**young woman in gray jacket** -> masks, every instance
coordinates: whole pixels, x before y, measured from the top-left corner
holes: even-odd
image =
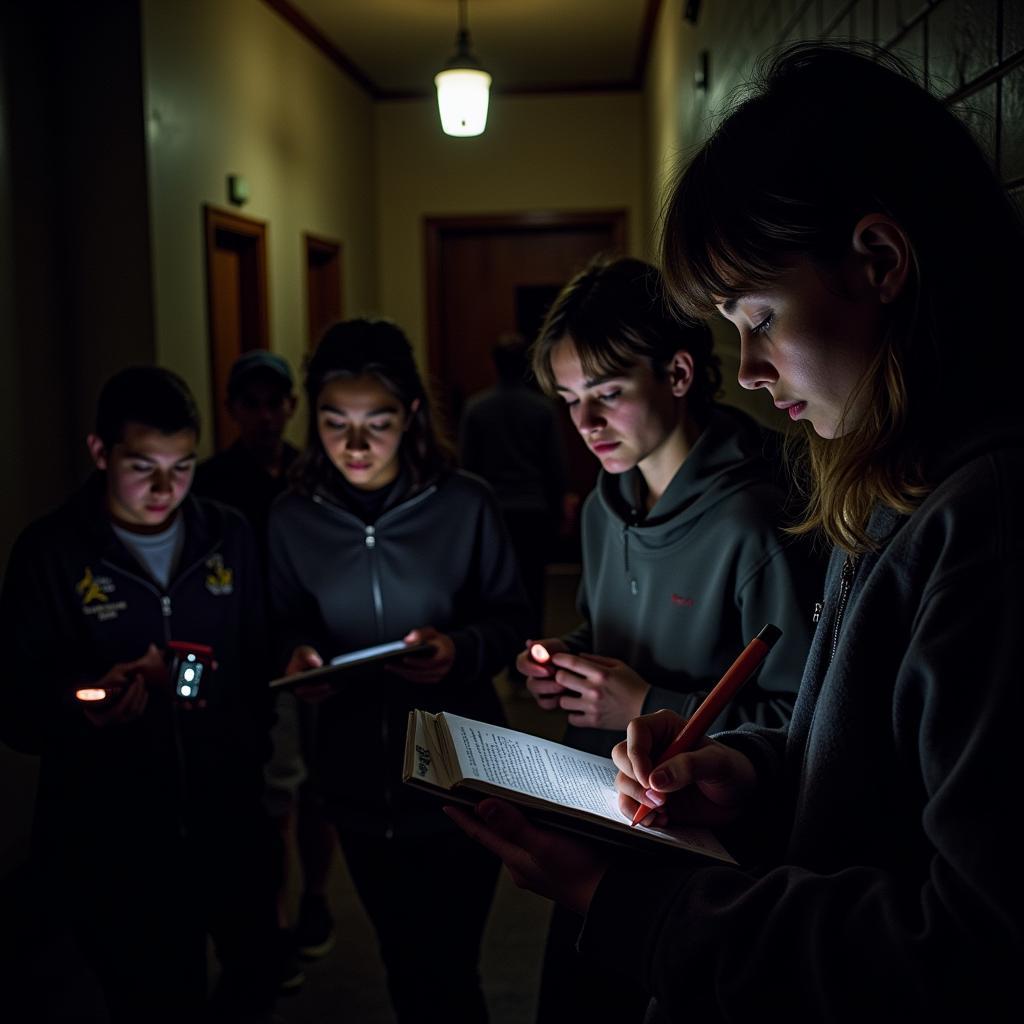
[[[497,861],[469,842],[443,818],[435,802],[402,785],[400,776],[409,709],[442,710],[497,723],[502,713],[491,681],[520,644],[528,614],[513,555],[496,503],[483,482],[454,470],[432,424],[430,404],[407,340],[397,325],[381,320],[351,320],[328,329],[305,373],[310,419],[308,447],[296,465],[293,488],[276,502],[269,517],[270,585],[280,659],[287,674],[316,666],[338,654],[398,639],[429,645],[428,656],[404,659],[335,689],[305,686],[298,694],[316,703],[310,768],[312,784],[325,802],[359,896],[376,929],[398,1020],[483,1021],[487,1015],[477,972],[479,945],[497,875]]]

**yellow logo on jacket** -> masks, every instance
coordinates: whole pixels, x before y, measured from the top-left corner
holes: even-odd
[[[109,576],[96,576],[90,566],[85,566],[82,578],[74,584],[75,590],[82,598],[82,614],[92,617],[93,621],[102,622],[117,619],[120,613],[127,608],[127,603],[122,600],[111,601],[111,595],[115,593],[116,588],[113,579]]]
[[[106,602],[110,599],[102,586],[103,580],[97,580],[92,571],[91,567],[86,566],[83,577],[75,585],[76,590],[82,597],[83,606],[88,605],[95,601]]]
[[[222,555],[216,553],[205,563],[208,573],[205,583],[207,590],[215,596],[226,596],[233,593],[233,570],[225,565]]]

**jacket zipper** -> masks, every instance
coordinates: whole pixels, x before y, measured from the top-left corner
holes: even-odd
[[[384,512],[373,525],[367,524],[353,513],[318,494],[314,493],[311,498],[315,503],[337,515],[348,518],[358,523],[363,528],[364,542],[370,561],[371,589],[379,640],[383,638],[383,596],[376,553],[377,541],[377,526],[389,518],[416,506],[437,491],[436,483],[414,497]],[[384,801],[388,811],[384,837],[390,839],[395,835],[393,817],[393,794],[390,786],[385,786]],[[381,708],[381,740],[385,750],[389,741],[389,728],[387,706]]]
[[[101,562],[116,572],[135,581],[158,596],[160,601],[162,629],[165,644],[171,640],[171,619],[173,610],[170,592],[177,584],[210,558],[222,546],[218,542],[173,579],[169,584],[167,592],[163,592],[151,581],[128,570],[104,558]],[[176,704],[172,700],[171,707],[171,724],[176,760],[176,772],[181,803],[177,822],[179,835],[184,839],[189,835],[184,811],[188,804],[188,789],[184,750],[180,731]]]
[[[379,640],[383,637],[383,601],[378,562],[376,555],[376,530],[374,525],[364,525],[364,542],[367,549],[370,566],[371,589],[376,622]]]
[[[639,588],[637,580],[631,576],[630,570],[629,553],[629,524],[624,524],[622,529],[624,569],[630,592],[633,596],[637,596]]]
[[[832,644],[827,667],[831,665],[837,650],[843,617],[849,598],[856,569],[857,559],[852,555],[847,555],[841,570],[839,591],[836,614],[833,626]]]

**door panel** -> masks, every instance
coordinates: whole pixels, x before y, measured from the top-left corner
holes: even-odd
[[[310,350],[314,349],[324,330],[342,317],[342,259],[340,243],[327,239],[305,234],[308,340]]]
[[[517,330],[532,341],[551,302],[564,284],[597,253],[623,254],[626,243],[626,214],[622,211],[591,213],[549,213],[469,218],[429,218],[426,223],[430,369],[446,421],[456,433],[462,410],[471,395],[496,383],[490,349],[502,333]],[[568,464],[567,489],[580,500],[594,487],[598,465],[565,415],[562,421]]]
[[[228,376],[232,365],[240,354],[251,349],[269,347],[268,331],[266,269],[266,225],[207,205],[204,209],[214,442],[218,450],[229,446],[238,434],[225,406]]]

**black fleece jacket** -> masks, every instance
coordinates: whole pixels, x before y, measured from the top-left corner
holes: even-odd
[[[742,1021],[766,1018],[813,1022],[881,1020],[1017,1020],[1020,966],[1024,956],[1024,903],[1017,814],[1023,780],[1019,750],[1024,682],[1019,640],[1024,614],[1024,431],[1017,427],[980,435],[947,456],[938,486],[909,518],[879,507],[869,524],[880,550],[850,563],[836,552],[828,572],[826,596],[789,730],[746,729],[717,737],[746,752],[757,765],[762,794],[756,823],[774,820],[776,827],[753,835],[761,856],[744,868],[622,863],[607,873],[593,900],[580,942],[583,953],[638,980],[657,999],[658,1020]],[[659,897],[636,901],[639,890]]]
[[[0,676],[0,738],[17,750],[41,755],[36,838],[46,848],[92,841],[114,847],[127,832],[176,838],[197,814],[222,813],[236,796],[259,794],[271,720],[260,570],[250,530],[240,514],[217,503],[185,498],[185,545],[178,569],[165,591],[158,586],[118,540],[103,509],[103,478],[96,477],[64,506],[30,525],[13,547],[0,596],[0,630],[7,664]],[[169,639],[211,645],[218,667],[204,676],[202,688],[207,707],[182,709],[168,692],[151,689],[144,715],[131,723],[99,729],[90,724],[75,705],[72,692],[80,683],[99,678],[115,664],[142,656],[151,642],[163,649]]]
[[[279,663],[283,665],[297,645],[311,644],[325,659],[372,644],[397,640],[415,627],[432,626],[452,637],[457,652],[451,672],[437,684],[413,684],[384,669],[350,688],[343,688],[318,707],[313,771],[316,783],[345,827],[375,834],[434,832],[444,825],[436,804],[400,783],[407,715],[410,709],[444,710],[494,723],[502,718],[492,679],[523,642],[528,614],[512,551],[493,496],[482,480],[454,471],[418,490],[401,495],[370,525],[345,504],[342,490],[284,494],[271,509],[269,533],[271,598]]]

